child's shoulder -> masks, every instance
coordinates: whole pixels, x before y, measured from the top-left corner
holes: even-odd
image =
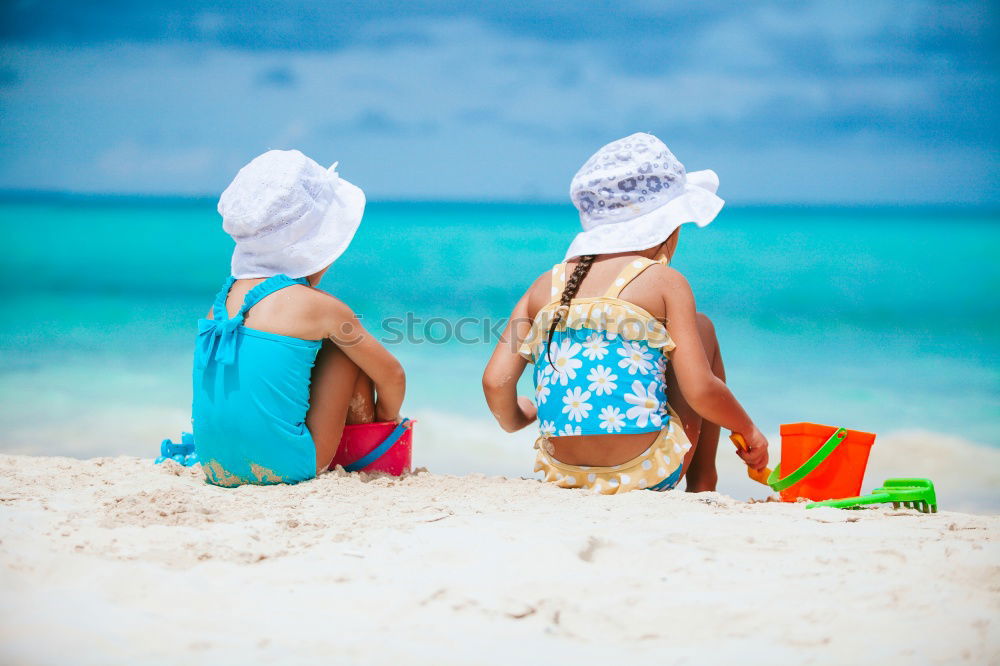
[[[689,283],[685,276],[677,269],[666,264],[657,263],[648,267],[635,279],[635,286],[648,298],[653,298],[663,303],[668,311],[676,307],[683,307],[683,304],[693,299],[693,293]]]
[[[640,274],[637,279],[650,285],[670,290],[679,289],[690,289],[688,281],[680,271],[670,265],[657,262],[651,265]]]
[[[353,315],[353,310],[344,302],[325,290],[307,285],[296,285],[289,288],[290,294],[297,303],[298,307],[302,308],[307,313],[319,315],[329,314],[340,315]]]
[[[327,337],[348,322],[355,320],[355,313],[348,305],[328,292],[308,285],[295,285],[287,288],[287,299],[276,314],[283,321],[295,322],[296,336],[309,339],[319,339]]]
[[[530,313],[535,313],[554,299],[558,295],[553,293],[554,286],[553,275],[561,264],[557,264],[553,268],[544,272],[536,278],[526,292],[528,309]]]

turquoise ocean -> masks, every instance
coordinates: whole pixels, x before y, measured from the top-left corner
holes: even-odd
[[[728,207],[709,228],[684,227],[674,265],[690,279],[700,309],[715,320],[731,387],[766,433],[776,434],[780,423],[807,421],[843,425],[880,434],[916,433],[988,448],[1000,448],[1000,212],[941,209],[879,208]],[[0,200],[0,452],[86,457],[122,454],[153,457],[161,440],[189,427],[191,354],[196,323],[227,276],[232,243],[222,231],[213,200],[27,198]],[[579,224],[570,204],[415,203],[373,201],[352,245],[320,285],[352,306],[402,360],[408,372],[407,410],[422,420],[416,456],[434,471],[530,474],[530,438],[505,436],[493,423],[481,397],[479,376],[496,340],[494,331],[532,280],[560,260]]]

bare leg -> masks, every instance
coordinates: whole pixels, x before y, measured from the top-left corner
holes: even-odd
[[[363,423],[373,421],[374,409],[374,400],[371,380],[332,342],[325,340],[316,358],[311,380],[310,407],[305,421],[312,435],[316,449],[317,474],[326,471],[335,455],[346,423]]]
[[[375,396],[373,382],[368,376],[359,370],[358,376],[347,412],[346,423],[351,425],[356,424],[370,423],[374,421],[375,409]]]
[[[719,425],[704,420],[693,410],[683,397],[672,369],[668,366],[667,379],[669,400],[684,426],[685,431],[693,446],[686,456],[684,463],[684,475],[686,479],[686,491],[691,492],[715,491],[717,483],[717,471],[715,461],[720,433]],[[725,382],[725,372],[720,351],[713,324],[705,314],[698,313],[698,327],[702,343],[707,354],[713,373]]]

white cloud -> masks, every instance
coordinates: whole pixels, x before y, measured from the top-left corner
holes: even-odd
[[[97,183],[106,180],[121,182],[128,181],[136,184],[136,189],[151,192],[172,192],[171,184],[180,178],[190,178],[211,179],[219,165],[219,155],[214,149],[205,146],[183,147],[175,149],[168,147],[157,150],[146,149],[134,140],[127,140],[112,146],[98,155],[94,163],[97,173]]]
[[[561,199],[575,167],[603,142],[637,129],[658,132],[690,166],[740,174],[729,191],[756,200],[819,198],[853,201],[862,189],[766,181],[767,165],[741,168],[754,154],[775,156],[800,167],[821,151],[838,150],[836,161],[894,165],[878,195],[920,200],[956,196],[941,187],[916,190],[894,156],[911,153],[915,146],[891,131],[892,119],[919,110],[932,114],[943,93],[917,71],[903,77],[856,65],[865,49],[887,18],[870,12],[836,23],[827,3],[812,3],[799,13],[761,9],[707,26],[672,63],[643,51],[623,60],[595,42],[511,36],[472,19],[383,23],[371,31],[412,37],[329,52],[250,51],[182,44],[119,44],[103,47],[7,47],[3,57],[21,81],[0,91],[5,121],[0,127],[0,186],[136,192],[145,191],[218,192],[243,162],[267,148],[298,147],[323,162],[341,161],[343,172],[376,196],[434,198],[515,198],[527,195]],[[846,59],[841,74],[822,74],[784,63],[783,39],[817,34],[836,46],[832,57]],[[946,135],[937,147],[942,159],[970,160],[968,147],[952,145]],[[284,86],[261,85],[262,72],[287,72]],[[873,122],[855,129],[835,127],[840,113],[856,124],[869,115]],[[221,29],[218,22],[206,17],[204,29]],[[972,162],[981,167],[985,158],[972,153]]]

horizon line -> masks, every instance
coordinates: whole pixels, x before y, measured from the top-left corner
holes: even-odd
[[[56,201],[101,203],[200,203],[218,200],[217,194],[109,192],[86,192],[66,190],[13,189],[0,188],[0,201]],[[779,208],[870,209],[886,209],[890,208],[935,210],[949,208],[972,212],[983,212],[1000,211],[1000,202],[988,203],[944,201],[913,202],[897,201],[853,202],[811,201],[807,200],[734,202],[728,199],[726,206],[732,209]],[[369,197],[368,203],[422,205],[528,205],[572,207],[572,202],[564,199],[532,198],[511,199],[505,198],[437,198]]]

